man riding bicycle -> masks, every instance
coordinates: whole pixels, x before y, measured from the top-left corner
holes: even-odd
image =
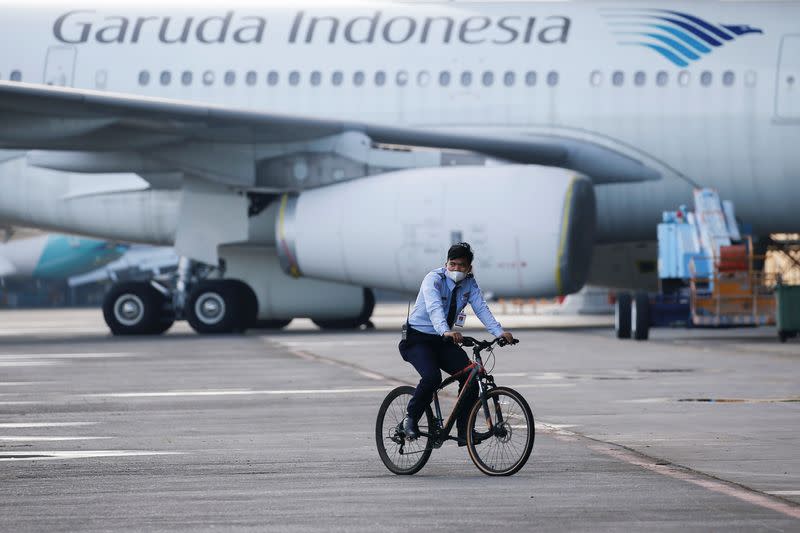
[[[513,341],[512,333],[504,331],[491,312],[472,273],[472,264],[474,256],[469,244],[463,242],[452,245],[448,251],[445,266],[432,271],[424,277],[413,309],[409,315],[399,347],[403,359],[413,365],[421,377],[413,396],[409,402],[403,423],[403,431],[407,439],[415,439],[420,435],[417,423],[442,380],[440,368],[452,376],[470,364],[469,356],[459,345],[463,340],[462,334],[454,330],[454,326],[463,326],[465,318],[463,310],[468,302],[489,333],[497,337],[502,337],[509,342]],[[463,408],[457,420],[459,446],[465,446],[468,410]],[[466,405],[472,405],[478,397],[477,385],[474,381],[465,394]],[[460,378],[460,391],[467,376]]]

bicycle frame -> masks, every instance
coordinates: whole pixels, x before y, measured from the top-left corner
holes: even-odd
[[[475,379],[479,387],[478,398],[482,403],[490,432],[494,431],[488,405],[484,397],[486,389],[481,378],[485,379],[490,388],[495,384],[492,376],[486,374],[480,355],[480,347],[474,347],[474,361],[460,371],[452,375],[443,381],[433,394],[433,400],[435,412],[434,427],[429,435],[421,431],[422,435],[433,439],[435,447],[439,447],[447,440],[459,440],[455,437],[451,437],[450,433],[457,420],[457,416],[462,408],[466,392]],[[438,392],[458,380],[465,372],[469,374],[457,398],[454,406],[446,422],[444,424],[438,396]]]

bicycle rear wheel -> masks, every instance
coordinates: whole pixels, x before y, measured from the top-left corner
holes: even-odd
[[[504,387],[498,387],[486,393],[486,400],[493,430],[491,430],[481,401],[476,402],[471,411],[468,419],[467,446],[470,457],[476,466],[485,474],[494,476],[511,475],[523,467],[531,454],[535,435],[534,420],[532,412],[524,397],[515,390]]]
[[[401,386],[391,391],[382,403],[377,416],[375,433],[377,448],[381,459],[387,468],[395,474],[404,475],[410,475],[419,471],[427,462],[432,452],[433,446],[433,440],[426,436],[421,436],[415,440],[411,441],[406,440],[402,430],[401,424],[405,416],[407,405],[415,390],[412,386]],[[418,423],[420,431],[427,434],[433,426],[433,416],[429,405]]]

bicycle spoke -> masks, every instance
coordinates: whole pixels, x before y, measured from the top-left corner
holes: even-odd
[[[517,399],[504,391],[500,391],[493,394],[489,400],[489,416],[494,430],[490,436],[473,445],[472,449],[477,457],[473,456],[473,459],[479,461],[488,469],[488,473],[502,473],[512,471],[520,465],[520,460],[526,460],[530,451],[531,435],[533,420],[529,418],[527,411]],[[482,407],[473,424],[474,431],[480,434],[487,425]]]

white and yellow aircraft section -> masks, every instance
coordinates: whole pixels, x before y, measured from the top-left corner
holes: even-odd
[[[275,272],[300,273],[328,282],[411,290],[415,279],[440,261],[441,251],[455,236],[480,243],[482,285],[502,295],[569,293],[587,281],[606,285],[637,284],[635,242],[652,241],[661,211],[689,201],[695,186],[713,187],[736,204],[738,214],[758,235],[795,230],[800,136],[800,5],[794,2],[457,2],[233,3],[224,6],[180,3],[5,5],[0,34],[0,86],[0,174],[0,216],[19,223],[175,246],[183,256],[213,264],[226,256],[232,272],[256,285],[261,317],[281,316],[281,303],[265,303],[281,291]],[[235,250],[238,242],[273,250],[259,259]],[[513,206],[481,205],[480,196],[514,198]],[[385,248],[417,251],[375,260],[372,251]],[[352,239],[354,225],[372,229],[371,236]],[[378,276],[356,266],[374,260],[373,272],[394,273]],[[326,263],[320,249],[340,259]],[[570,182],[589,192],[575,195]]]

